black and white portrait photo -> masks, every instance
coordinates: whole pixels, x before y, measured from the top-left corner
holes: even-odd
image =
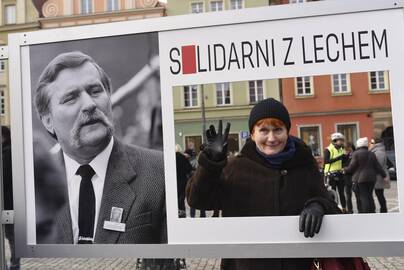
[[[30,46],[30,56],[34,166],[36,238],[37,244],[134,244],[167,243],[164,172],[158,45],[157,33],[140,34],[43,44]]]

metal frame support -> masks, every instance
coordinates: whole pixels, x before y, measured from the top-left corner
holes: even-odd
[[[7,269],[7,265],[5,253],[5,227],[2,222],[0,225],[0,270],[5,270]],[[2,216],[3,216],[4,202],[4,198],[3,193],[4,195],[3,184],[3,163],[2,148],[2,144],[0,144],[0,208]],[[8,52],[7,47],[2,46],[4,47],[0,47],[0,56],[3,57],[3,51],[7,51],[7,58],[8,56]],[[2,142],[2,135],[0,132],[0,139]],[[4,59],[5,58],[0,58],[0,59]],[[5,48],[7,49],[2,49]]]
[[[1,224],[14,224],[14,210],[3,210],[1,214]]]
[[[8,59],[8,46],[0,46],[0,60]]]

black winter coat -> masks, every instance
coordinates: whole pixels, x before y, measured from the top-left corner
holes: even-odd
[[[345,174],[353,174],[352,181],[360,183],[369,182],[376,182],[377,173],[378,175],[379,173],[382,177],[386,177],[386,173],[378,161],[374,153],[369,151],[367,147],[358,148],[353,154],[351,162],[350,162],[349,166],[344,169]]]
[[[181,153],[180,152],[176,152],[176,162],[177,182],[178,204],[179,211],[180,210],[185,210],[185,190],[188,179],[191,174],[193,169],[190,163],[186,157]]]
[[[249,139],[243,148],[240,155],[228,160],[220,162],[213,162],[202,152],[199,157],[199,166],[187,186],[187,199],[190,206],[199,209],[221,209],[224,217],[271,216],[299,215],[305,206],[312,202],[319,202],[328,214],[340,212],[337,205],[330,199],[321,176],[316,162],[309,148],[300,139],[296,143],[296,153],[292,158],[284,163],[281,169],[272,168],[257,152],[255,143]],[[223,269],[234,270],[303,270],[309,269],[313,259],[230,259],[222,261]]]

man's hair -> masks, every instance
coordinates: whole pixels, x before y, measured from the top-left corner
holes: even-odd
[[[111,84],[110,79],[103,69],[89,56],[83,53],[78,51],[74,51],[60,54],[53,59],[46,67],[43,71],[39,78],[36,88],[35,95],[35,106],[38,113],[40,117],[50,112],[49,111],[49,106],[50,100],[49,95],[47,90],[47,86],[55,80],[60,72],[65,69],[71,68],[75,68],[80,66],[87,62],[91,63],[96,68],[100,75],[102,84],[109,95],[111,92]]]

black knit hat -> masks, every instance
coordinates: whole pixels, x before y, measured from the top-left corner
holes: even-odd
[[[274,118],[278,119],[284,123],[289,133],[291,125],[289,113],[285,106],[280,102],[272,98],[267,99],[263,100],[256,104],[252,109],[250,113],[249,120],[249,128],[251,133],[256,122],[262,119],[269,118]]]

